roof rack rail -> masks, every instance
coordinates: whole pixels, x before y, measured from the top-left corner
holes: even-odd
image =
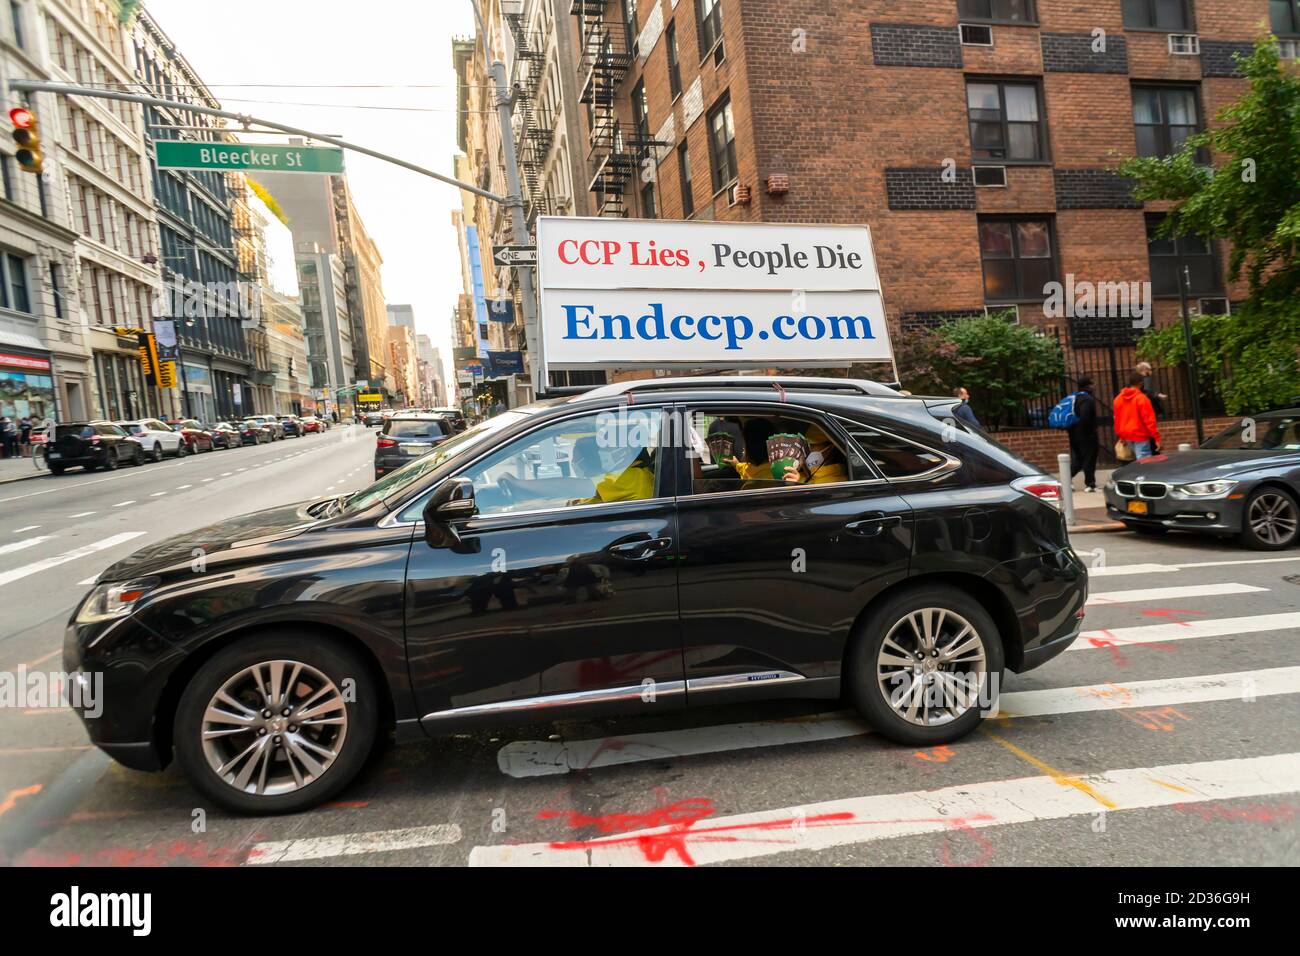
[[[636,392],[684,389],[741,388],[761,388],[766,387],[785,392],[799,391],[842,392],[881,397],[900,397],[899,392],[891,386],[868,380],[786,376],[742,375],[738,376],[694,376],[635,380],[604,385],[584,393],[585,397],[604,398]]]

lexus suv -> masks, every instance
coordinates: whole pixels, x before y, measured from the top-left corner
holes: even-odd
[[[257,815],[303,809],[333,797],[355,776],[383,734],[409,742],[483,726],[619,714],[656,714],[719,703],[798,697],[849,700],[884,738],[913,747],[954,742],[996,709],[1002,674],[1037,667],[1066,649],[1082,628],[1088,573],[1067,542],[1057,483],[951,415],[955,400],[906,397],[878,383],[809,378],[703,377],[620,383],[503,412],[450,439],[362,490],[249,514],[152,545],[106,569],[72,615],[64,642],[64,667],[81,681],[102,680],[102,709],[80,714],[94,744],[128,767],[158,771],[175,757],[196,789],[220,806]]]

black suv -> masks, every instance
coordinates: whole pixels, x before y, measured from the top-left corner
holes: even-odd
[[[60,476],[68,467],[81,466],[88,472],[101,468],[112,470],[123,464],[143,465],[146,459],[142,444],[118,425],[105,421],[83,423],[62,423],[55,426],[54,440],[45,448],[46,460],[52,474]]]
[[[410,462],[450,438],[452,433],[452,426],[443,416],[421,413],[398,414],[385,421],[376,437],[376,446],[374,460],[374,471],[376,480]]]
[[[714,703],[793,697],[849,698],[883,736],[914,747],[955,741],[994,710],[1002,672],[1032,669],[1065,650],[1081,630],[1088,575],[1067,542],[1057,483],[952,416],[953,399],[918,399],[866,381],[748,378],[658,379],[613,385],[504,412],[445,442],[360,492],[266,510],[155,544],[108,568],[72,615],[65,640],[65,668],[82,679],[103,674],[102,715],[82,715],[92,741],[126,766],[156,771],[176,756],[194,785],[217,804],[253,814],[301,809],[332,797],[354,777],[385,728],[407,741],[487,725],[610,714],[656,713]],[[207,557],[202,571],[192,569],[192,551],[201,542]]]

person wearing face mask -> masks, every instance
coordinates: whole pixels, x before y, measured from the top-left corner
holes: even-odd
[[[820,426],[814,424],[804,433],[809,446],[809,453],[803,466],[796,470],[788,470],[782,479],[788,483],[832,483],[849,481],[849,475],[842,455]]]

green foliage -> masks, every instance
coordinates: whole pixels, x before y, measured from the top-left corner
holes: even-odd
[[[1021,408],[1025,400],[1055,393],[1064,373],[1064,359],[1058,342],[1011,322],[1006,314],[971,318],[949,323],[936,331],[902,337],[895,350],[903,386],[916,394],[950,395],[957,386],[968,388],[976,416],[987,426],[995,428]]]
[[[1288,402],[1300,393],[1297,351],[1300,347],[1300,113],[1300,72],[1280,60],[1276,41],[1269,37],[1258,42],[1252,55],[1240,62],[1251,89],[1239,100],[1221,112],[1219,126],[1189,139],[1183,150],[1173,157],[1128,160],[1119,172],[1136,180],[1135,196],[1145,201],[1169,200],[1175,203],[1162,228],[1164,235],[1194,235],[1226,241],[1230,245],[1229,277],[1235,281],[1246,275],[1251,298],[1230,317],[1194,317],[1193,334],[1201,375],[1210,391],[1219,391],[1230,414],[1248,413]],[[1181,327],[1149,331],[1140,344],[1140,355],[1154,362],[1174,364],[1184,361],[1185,347]],[[1209,171],[1196,163],[1196,150],[1208,150],[1220,165]]]

